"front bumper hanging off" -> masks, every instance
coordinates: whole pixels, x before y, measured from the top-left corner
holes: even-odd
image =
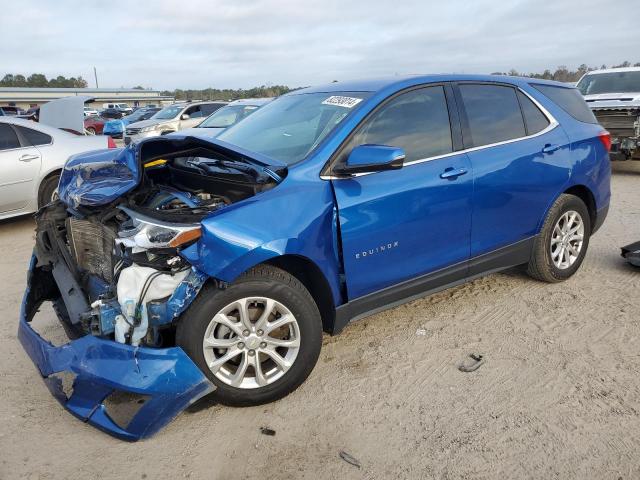
[[[49,389],[62,405],[78,418],[118,438],[133,441],[153,435],[191,404],[214,390],[214,386],[180,347],[159,349],[131,346],[87,335],[57,347],[46,341],[31,327],[30,322],[42,302],[47,299],[41,288],[33,288],[32,281],[35,265],[35,257],[33,257],[29,269],[27,287],[21,309],[18,336],[24,348],[37,367]],[[110,395],[122,392],[143,395],[149,397],[126,426],[118,425],[109,415],[105,403]],[[72,393],[68,396],[64,393],[61,379],[53,374],[68,372],[75,375]]]

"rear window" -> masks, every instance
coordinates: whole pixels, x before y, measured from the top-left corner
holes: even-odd
[[[460,91],[469,123],[470,132],[474,146],[483,146],[526,136],[523,118],[514,88],[502,86],[473,84],[464,84],[460,86]]]
[[[52,142],[52,138],[48,135],[44,133],[28,128],[20,126],[16,126],[21,135],[26,139],[29,144],[33,146],[50,144]]]
[[[545,129],[550,123],[546,116],[542,112],[526,95],[519,91],[518,92],[518,96],[524,117],[528,135],[533,135]]]
[[[16,135],[12,128],[6,124],[0,124],[0,150],[6,150],[20,148],[20,144]]]
[[[531,85],[559,106],[574,118],[582,122],[588,123],[597,124],[598,122],[594,115],[587,105],[579,91],[575,88],[567,88],[548,85],[533,84]]]

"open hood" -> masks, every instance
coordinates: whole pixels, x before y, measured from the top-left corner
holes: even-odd
[[[259,154],[245,150],[222,141],[189,136],[155,137],[132,144],[128,148],[96,151],[75,155],[68,160],[62,172],[59,185],[59,197],[69,207],[76,209],[80,207],[95,207],[109,204],[136,188],[142,181],[144,166],[160,159],[201,155],[205,153],[210,156],[218,155],[225,164],[242,164],[278,183],[286,176],[287,168],[285,164]]]
[[[94,101],[94,97],[84,96],[69,96],[45,103],[40,107],[39,120],[40,123],[66,130],[71,130],[80,134],[84,133],[84,107],[86,102]]]

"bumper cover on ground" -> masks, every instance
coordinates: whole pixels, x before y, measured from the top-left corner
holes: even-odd
[[[24,348],[37,367],[53,395],[75,416],[108,433],[124,440],[134,441],[153,435],[173,419],[180,412],[215,388],[180,347],[162,349],[135,347],[91,336],[85,336],[58,347],[54,346],[39,336],[29,323],[34,312],[27,311],[27,305],[40,305],[41,299],[34,298],[30,282],[34,263],[32,260],[27,288],[22,306],[18,336]],[[104,402],[114,392],[126,392],[150,397],[125,426],[119,425],[109,416]],[[67,397],[63,390],[61,380],[52,374],[67,372],[76,375],[73,385],[73,392]]]

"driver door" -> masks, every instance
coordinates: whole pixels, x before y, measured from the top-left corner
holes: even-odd
[[[450,115],[444,85],[414,89],[393,97],[371,114],[354,134],[337,161],[344,161],[353,147],[364,144],[388,145],[404,149],[406,156],[403,168],[332,180],[337,202],[348,296],[351,300],[403,282],[440,271],[444,283],[464,277],[470,252],[471,208],[473,175],[467,154],[454,152],[454,145],[460,144],[457,114]]]

